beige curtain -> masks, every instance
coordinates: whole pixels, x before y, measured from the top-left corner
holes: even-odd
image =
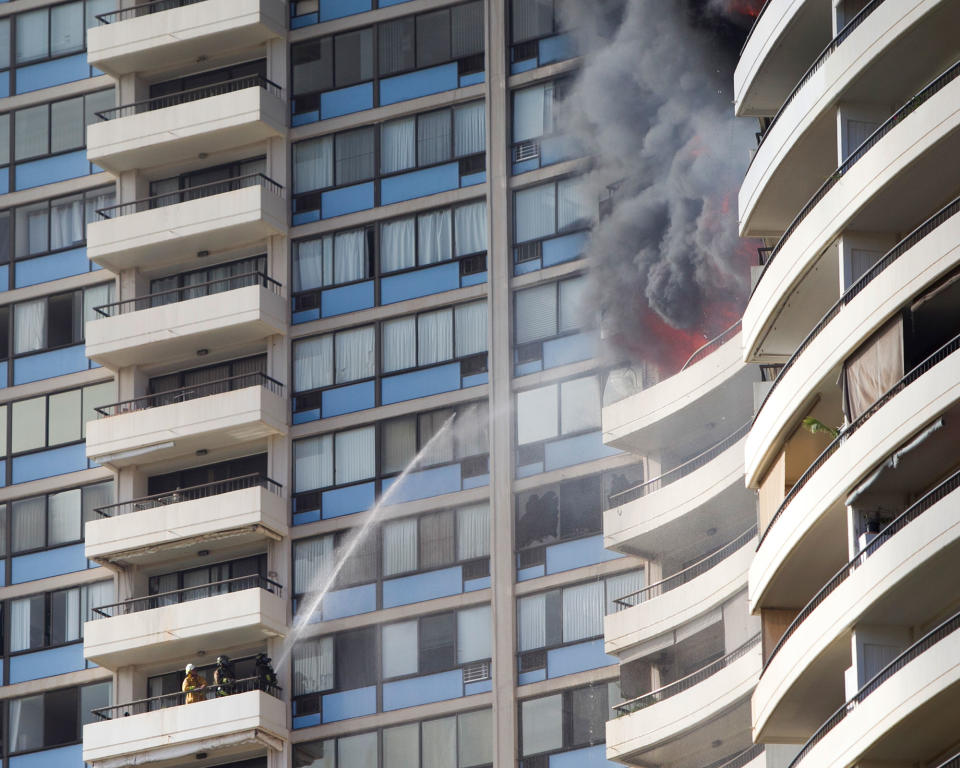
[[[861,415],[878,399],[904,376],[903,328],[902,317],[898,316],[879,331],[844,363],[844,413],[848,422],[853,422]]]

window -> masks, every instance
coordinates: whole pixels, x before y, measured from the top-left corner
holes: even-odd
[[[511,0],[511,42],[515,44],[550,36],[557,32],[558,16],[555,5],[558,0]]]
[[[423,449],[429,448],[420,458],[418,466],[427,467],[462,461],[468,458],[487,454],[489,449],[488,423],[489,419],[486,401],[459,407],[456,428],[430,445],[434,436],[455,413],[455,409],[442,409],[425,413],[405,415],[383,422],[380,449],[381,471],[386,475],[400,473]],[[483,472],[486,473],[486,462],[483,462]]]
[[[83,634],[83,623],[93,618],[93,608],[112,603],[115,589],[111,580],[8,601],[9,633],[9,653],[17,653],[64,645],[82,640]]]
[[[27,301],[13,306],[13,354],[18,355],[75,345],[83,342],[85,321],[94,318],[93,307],[112,302],[115,283],[111,282],[89,288]]]
[[[112,683],[108,681],[79,687],[54,690],[31,696],[10,700],[8,714],[9,752],[13,754],[51,748],[73,743],[79,743],[82,737],[82,726],[93,721],[90,709],[111,705]]]
[[[267,561],[266,554],[262,554],[150,577],[148,583],[149,595],[156,595],[156,606],[165,606],[248,589],[254,586],[254,580],[242,577],[266,576]],[[240,579],[233,583],[223,583],[234,579]]]
[[[365,326],[296,341],[293,345],[294,392],[303,392],[319,390],[336,385],[372,378],[375,374],[375,326]]]
[[[326,287],[349,283],[370,278],[374,272],[373,256],[375,251],[373,228],[361,228],[327,235],[314,239],[296,242],[293,246],[292,270],[293,274],[293,289],[295,293],[313,291]]]
[[[512,97],[513,101],[512,141],[514,146],[514,163],[528,158],[518,156],[519,145],[526,143],[538,143],[541,138],[552,135],[559,127],[556,122],[557,107],[564,99],[570,87],[570,79],[561,79],[537,84],[513,91]]]
[[[266,79],[266,59],[261,59],[233,65],[219,69],[202,72],[150,85],[150,98],[152,99],[179,93],[189,90],[212,86],[243,78],[252,78],[256,76]],[[167,106],[167,100],[159,103],[156,108]]]
[[[86,422],[96,417],[95,408],[111,403],[117,395],[113,380],[102,383],[14,402],[9,406],[12,423],[10,451],[15,454],[28,452],[64,444],[79,442],[84,439]],[[0,427],[6,419],[6,406],[0,410]]]
[[[267,357],[265,354],[153,377],[148,381],[149,394],[159,395],[152,400],[153,407],[244,388],[261,384],[266,371]]]
[[[432,365],[485,352],[487,348],[486,300],[473,302],[384,321],[381,326],[382,365],[384,373],[388,373]]]
[[[177,176],[150,182],[151,207],[157,208],[218,194],[256,183],[255,175],[264,173],[266,166],[265,158],[259,157],[194,171]]]
[[[267,476],[267,455],[263,453],[217,463],[194,467],[161,475],[148,477],[148,495],[160,494],[230,479],[253,475]]]
[[[582,275],[567,280],[544,284],[515,292],[515,339],[517,346],[577,331],[582,327],[589,325],[584,316],[585,309],[584,298],[587,285],[587,277]]]
[[[260,255],[218,265],[151,280],[150,285],[150,293],[156,297],[150,302],[152,306],[159,306],[223,292],[255,284],[261,276],[266,276],[266,255]]]
[[[87,27],[96,25],[95,15],[113,10],[114,4],[109,0],[74,1],[15,15],[16,49],[14,61],[19,66],[82,52],[85,47],[85,31]],[[9,50],[8,43],[9,26],[4,25],[0,30],[0,47]],[[8,66],[7,62],[0,62],[0,66]]]
[[[526,758],[530,756],[565,751],[603,743],[605,739],[605,727],[609,714],[609,707],[620,699],[617,683],[595,683],[595,684],[521,702],[520,715],[521,757]],[[541,764],[522,760],[522,768]]]
[[[96,120],[95,113],[114,106],[114,92],[112,88],[65,100],[21,109],[14,113],[14,159],[21,161],[78,150],[85,146],[85,127]]]
[[[589,227],[596,217],[596,205],[588,204],[588,193],[583,181],[577,178],[569,178],[553,183],[543,184],[522,189],[514,192],[515,244],[523,243]]]
[[[83,527],[86,522],[97,519],[94,509],[112,504],[114,500],[114,487],[111,481],[62,491],[52,494],[13,501],[1,507],[5,512],[9,508],[11,552],[17,554],[56,547],[83,541]],[[4,514],[4,528],[7,515]]]
[[[111,185],[70,196],[41,202],[18,208],[14,211],[14,252],[16,259],[20,260],[82,246],[86,239],[86,225],[96,220],[96,210],[113,205],[115,201],[115,188]],[[0,249],[8,244],[4,237]]]
[[[600,391],[597,376],[591,375],[517,393],[517,441],[519,446],[540,442],[558,437],[600,428]]]

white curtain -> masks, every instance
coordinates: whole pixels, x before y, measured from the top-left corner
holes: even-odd
[[[45,206],[39,210],[26,210],[22,216],[18,210],[17,219],[18,228],[23,227],[23,232],[17,231],[17,256],[31,255],[45,252],[49,249],[48,212]],[[24,227],[24,217],[27,221]],[[25,244],[21,238],[21,235],[25,240]]]
[[[18,64],[44,58],[48,55],[48,8],[43,8],[30,12],[18,14],[16,18],[16,60]]]
[[[489,555],[490,513],[488,502],[461,508],[457,510],[457,561],[464,561]]]
[[[410,415],[389,420],[384,423],[382,429],[382,447],[381,452],[382,472],[389,474],[402,471],[417,453],[417,428],[416,416]]]
[[[295,292],[319,289],[323,286],[323,262],[322,255],[324,238],[299,242],[295,244],[293,259],[293,288]]]
[[[81,594],[82,603],[81,608],[82,620],[86,621],[93,620],[94,614],[93,609],[112,604],[115,600],[114,582],[110,580],[92,583],[86,586]]]
[[[458,408],[458,419],[455,434],[457,458],[461,458],[489,453],[489,414],[487,402],[483,401]]]
[[[601,401],[599,383],[595,375],[585,377],[564,382],[560,386],[560,417],[562,434],[567,434],[593,428],[599,428],[601,423]]]
[[[411,316],[385,321],[382,325],[382,359],[384,372],[387,373],[413,367],[417,365],[416,350],[416,318]]]
[[[303,392],[331,385],[333,381],[333,342],[332,335],[328,335],[297,341],[293,344],[293,375],[295,392]]]
[[[375,427],[371,426],[335,434],[335,452],[336,458],[335,479],[337,486],[373,477],[375,473]]]
[[[482,352],[487,350],[487,305],[486,300],[482,300],[465,304],[457,305],[455,309],[456,335],[456,356],[461,357]]]
[[[382,629],[382,678],[387,679],[404,675],[414,674],[418,673],[418,624],[416,620],[384,625]]]
[[[447,209],[423,214],[418,217],[418,260],[420,265],[434,264],[452,259],[452,242],[451,211]]]
[[[544,134],[544,115],[545,87],[542,83],[530,87],[514,91],[513,114],[513,142],[520,142],[539,137]]]
[[[114,487],[113,480],[95,485],[85,486],[82,490],[82,518],[84,522],[92,520],[100,519],[95,510],[113,504],[115,500],[114,493]]]
[[[610,614],[616,612],[614,601],[620,598],[637,592],[645,586],[644,570],[640,569],[606,578],[606,606],[605,613]]]
[[[79,541],[82,537],[81,512],[81,489],[72,489],[61,493],[51,494],[48,498],[48,546],[56,546],[69,542]]]
[[[483,200],[456,208],[454,213],[455,231],[455,249],[457,257],[465,255],[487,251],[487,213],[486,202]]]
[[[589,324],[584,319],[585,306],[584,299],[587,282],[585,275],[569,279],[559,283],[559,303],[558,332],[574,331]]]
[[[325,136],[298,143],[293,145],[293,162],[294,192],[298,193],[326,188],[332,186],[334,181],[333,172],[333,136]]]
[[[376,733],[367,733],[359,735],[338,738],[338,755],[337,762],[338,768],[377,768],[378,756],[377,737]]]
[[[604,583],[600,581],[564,588],[562,597],[563,611],[563,643],[599,636],[603,634],[603,619],[605,603]]]
[[[336,358],[336,383],[343,383],[371,377],[375,375],[375,366],[374,353],[375,330],[373,326],[368,326],[337,333],[335,338]]]
[[[554,234],[556,225],[555,196],[554,184],[550,183],[517,191],[514,196],[515,212],[516,242],[520,243]]]
[[[482,100],[457,107],[454,111],[454,145],[456,157],[461,157],[485,152],[485,104]]]
[[[418,722],[383,729],[383,768],[420,768],[420,727]],[[313,763],[310,768],[324,768]]]
[[[64,641],[69,642],[81,639],[81,619],[80,588],[75,588],[67,591],[65,595],[65,632]]]
[[[337,185],[350,184],[372,178],[374,174],[374,134],[373,127],[364,127],[336,135],[336,181]]]
[[[80,50],[83,48],[84,25],[84,17],[83,2],[78,1],[50,8],[50,55],[54,56]]]
[[[384,175],[416,167],[416,117],[411,117],[390,121],[381,126],[381,170]]]
[[[448,360],[453,357],[453,314],[450,307],[438,310],[423,313],[417,316],[418,332],[418,364],[422,366],[429,365]]]
[[[415,266],[415,219],[411,217],[384,223],[381,228],[380,263],[382,273],[390,272]]]
[[[546,593],[520,598],[518,602],[518,650],[522,652],[544,647],[546,640]]]
[[[293,696],[297,696],[332,689],[334,682],[333,649],[333,637],[324,637],[314,640],[309,640],[295,646],[292,653],[292,678]]]
[[[14,352],[20,354],[40,349],[45,345],[46,302],[43,298],[15,305]]]
[[[558,391],[556,383],[539,388],[517,393],[517,442],[521,445],[556,437],[558,433]]]
[[[453,768],[457,765],[456,742],[456,717],[449,717],[440,719],[424,721],[422,725],[422,742],[423,746],[422,759],[422,768]]]
[[[493,754],[493,728],[492,709],[485,709],[462,713],[458,717],[458,732],[459,768],[474,768],[478,766],[492,765],[494,761]]]
[[[30,648],[31,604],[31,598],[22,598],[24,599],[11,600],[9,604],[10,612],[10,652],[27,650]]]
[[[51,206],[50,248],[54,250],[67,247],[83,241],[84,237],[84,207],[82,199],[78,198],[62,201],[54,201]]]
[[[562,180],[557,183],[557,227],[559,231],[588,225],[594,218],[594,209],[588,202],[588,193],[585,185],[581,179],[576,178]]]
[[[453,414],[453,409],[444,409],[419,414],[420,438],[420,448],[425,448],[446,422]],[[448,431],[435,440],[428,451],[423,454],[421,461],[421,466],[429,466],[452,461],[454,457],[454,443],[452,431]]]
[[[335,284],[340,284],[368,278],[368,255],[366,230],[361,229],[338,233],[334,239],[334,262],[333,279]]]
[[[12,502],[11,509],[12,541],[12,552],[17,553],[43,547],[45,543],[44,532],[45,498],[41,496]]]
[[[293,560],[294,594],[306,594],[317,586],[333,565],[334,559],[334,534],[328,534],[320,537],[295,541],[293,549]]]
[[[300,492],[324,488],[328,487],[333,484],[333,464],[332,437],[328,435],[323,435],[294,442],[294,470],[295,492]]]
[[[100,218],[95,211],[112,206],[116,203],[116,197],[114,187],[110,189],[90,192],[86,196],[86,200],[85,223],[97,222]]]
[[[516,292],[515,303],[516,343],[521,344],[554,336],[557,332],[557,283],[548,283]]]
[[[451,156],[451,111],[446,109],[430,113],[418,115],[417,136],[418,166],[425,166],[449,160]]]
[[[417,571],[418,534],[418,523],[416,517],[389,522],[384,525],[382,534],[383,548],[383,576],[387,577],[402,573]]]
[[[111,282],[91,287],[84,290],[83,297],[83,307],[84,321],[87,322],[101,318],[101,315],[95,312],[95,307],[106,305],[114,301],[115,284],[112,280]]]
[[[491,634],[492,622],[490,604],[457,611],[457,663],[461,664],[491,658]]]

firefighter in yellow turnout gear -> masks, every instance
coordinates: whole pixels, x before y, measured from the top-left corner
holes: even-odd
[[[188,704],[202,701],[206,698],[203,692],[207,685],[206,680],[196,672],[193,663],[188,663],[185,669],[186,675],[182,684],[182,691],[186,694],[184,702]]]

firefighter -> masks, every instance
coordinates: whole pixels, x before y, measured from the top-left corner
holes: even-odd
[[[194,664],[188,663],[185,668],[186,675],[182,684],[182,691],[186,694],[185,699],[186,704],[199,702],[204,700],[205,696],[202,692],[206,687],[206,680],[196,672]]]
[[[256,674],[258,681],[258,687],[262,690],[269,686],[276,686],[278,682],[277,677],[271,665],[271,659],[264,653],[258,653],[255,660]]]
[[[216,695],[219,697],[229,695],[235,692],[232,684],[236,680],[233,665],[228,656],[222,655],[217,657],[217,665],[213,675],[214,682],[217,687]]]

